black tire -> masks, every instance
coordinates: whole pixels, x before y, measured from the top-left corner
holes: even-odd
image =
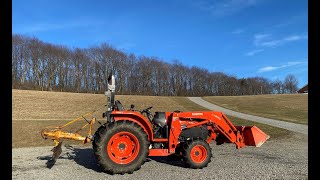
[[[106,129],[107,124],[106,122],[105,124],[101,125],[96,131],[94,135],[94,141],[98,141],[98,140],[100,137],[99,133],[100,135],[102,131],[104,131],[105,127]],[[93,143],[94,145],[94,142]]]
[[[193,139],[188,141],[184,144],[182,152],[183,154],[183,158],[188,168],[189,167],[195,169],[201,169],[205,167],[211,162],[212,154],[212,150],[208,143],[205,141],[199,138],[195,138]]]
[[[101,168],[106,172],[110,174],[123,174],[128,173],[130,174],[139,169],[144,164],[149,153],[149,142],[146,134],[142,127],[135,123],[131,121],[123,120],[125,121],[117,121],[113,123],[107,123],[105,128],[99,128],[95,134],[95,137],[93,143],[93,148],[96,159]],[[113,150],[115,146],[119,149],[126,151],[127,146],[122,143],[126,141],[124,141],[118,146],[115,145],[117,140],[123,138],[124,136],[131,142],[135,142],[131,146],[132,149],[126,152],[131,152],[132,156],[127,158],[119,159],[115,154],[121,150]],[[128,161],[126,162],[120,162],[118,161]],[[110,139],[112,142],[109,143]],[[116,153],[113,152],[116,151]]]

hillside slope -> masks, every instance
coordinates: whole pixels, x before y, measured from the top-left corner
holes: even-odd
[[[34,91],[30,90],[22,90],[12,89],[12,120],[70,120],[93,110],[99,110],[95,113],[98,119],[100,119],[102,114],[106,109],[105,105],[107,100],[106,96],[102,94],[73,93],[63,92]],[[120,100],[125,109],[129,109],[131,104],[134,104],[136,109],[140,110],[152,106],[151,112],[162,111],[171,111],[178,110],[182,111],[201,110],[208,110],[192,102],[183,97],[150,96],[119,95],[116,95],[116,100]]]
[[[73,93],[23,90],[12,89],[12,147],[48,146],[54,145],[51,140],[43,140],[40,135],[42,129],[48,126],[57,126],[65,124],[69,121],[94,110],[100,109],[94,115],[103,123],[102,113],[107,110],[105,106],[107,97],[102,94]],[[116,99],[121,101],[125,109],[129,108],[131,104],[135,104],[135,109],[141,110],[142,109],[153,105],[152,112],[161,111],[172,111],[176,110],[185,111],[196,111],[209,110],[194,103],[183,97],[164,97],[150,96],[116,95]],[[83,119],[65,128],[64,130],[70,132],[75,132],[80,127],[86,123]],[[80,144],[81,142],[65,140],[67,142],[71,144]],[[98,128],[99,124],[95,123],[93,127],[93,133]],[[87,128],[79,133],[86,136]],[[91,119],[92,115],[86,118]],[[91,145],[91,142],[85,145]]]
[[[50,140],[43,140],[40,135],[42,129],[48,126],[57,126],[62,125],[73,119],[93,110],[100,108],[95,114],[99,121],[104,122],[101,115],[105,111],[106,97],[102,94],[69,93],[61,92],[34,91],[26,90],[20,90],[12,89],[12,148],[24,147],[47,146],[52,146],[53,142]],[[153,106],[152,112],[161,111],[172,111],[176,110],[185,111],[207,111],[209,110],[194,103],[185,97],[143,96],[116,95],[116,99],[120,100],[125,108],[128,109],[131,104],[135,104],[137,110],[151,106]],[[291,135],[289,131],[258,123],[229,116],[227,117],[236,125],[256,125],[273,138],[280,138],[287,137]],[[80,127],[86,123],[83,119],[65,128],[64,130],[70,132],[74,132]],[[65,143],[74,144],[81,144],[81,142],[76,141],[64,140]],[[93,131],[94,133],[99,126],[96,122],[93,127]],[[86,135],[87,129],[80,131],[80,135]],[[91,146],[90,142],[84,146]]]
[[[225,108],[240,112],[254,115],[269,118],[282,120],[290,122],[304,124],[308,124],[308,94],[275,94],[271,95],[266,95],[244,96],[207,96],[202,98],[207,101]]]

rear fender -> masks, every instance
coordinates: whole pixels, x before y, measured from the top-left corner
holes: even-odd
[[[111,115],[115,121],[123,120],[127,120],[132,121],[136,123],[142,127],[147,134],[148,136],[148,140],[153,140],[153,130],[149,120],[147,119],[142,115],[138,112],[130,111],[113,111]]]

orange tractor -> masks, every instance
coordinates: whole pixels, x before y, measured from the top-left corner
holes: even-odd
[[[140,168],[148,156],[167,156],[172,155],[182,157],[188,167],[193,168],[201,168],[206,167],[211,160],[212,156],[212,151],[209,143],[213,140],[219,145],[225,143],[234,143],[237,149],[247,146],[254,146],[259,147],[270,137],[255,126],[234,126],[228,118],[222,112],[208,111],[204,111],[182,112],[178,111],[170,112],[156,112],[153,115],[150,110],[152,107],[139,111],[134,109],[134,104],[126,111],[119,100],[115,101],[115,80],[114,75],[110,75],[108,79],[108,89],[105,94],[107,97],[107,111],[102,115],[106,122],[102,124],[92,136],[91,129],[96,120],[94,117],[90,122],[82,116],[62,126],[51,128],[46,128],[40,133],[44,139],[50,138],[56,143],[53,149],[53,157],[54,163],[61,153],[61,149],[62,139],[66,139],[81,140],[83,143],[92,142],[95,156],[98,163],[103,170],[110,174],[119,174],[132,173]],[[89,131],[86,137],[82,136],[77,133],[62,132],[62,128],[82,118],[88,122],[80,130],[89,124]]]

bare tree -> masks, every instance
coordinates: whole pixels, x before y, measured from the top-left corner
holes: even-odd
[[[273,83],[272,81],[272,85],[273,93],[278,94],[283,94],[284,93],[284,89],[282,81],[281,81],[278,79],[276,79]]]
[[[168,63],[163,60],[156,57],[151,57],[141,56],[137,57],[133,54],[127,54],[117,49],[106,43],[86,49],[78,48],[73,49],[60,45],[55,45],[43,42],[36,38],[31,38],[21,35],[12,35],[12,88],[18,88],[44,90],[54,90],[63,91],[103,93],[106,88],[108,75],[113,69],[117,82],[117,94],[124,94],[150,95],[163,96],[201,96],[216,95],[221,96],[232,95],[245,95],[279,93],[292,93],[296,91],[298,82],[296,78],[292,75],[288,75],[283,83],[279,80],[272,82],[265,78],[261,77],[257,77],[243,78],[239,79],[235,76],[225,74],[221,72],[210,72],[206,69],[193,66],[191,68],[182,64],[178,59],[172,63]]]
[[[296,77],[292,74],[288,74],[285,78],[284,83],[285,91],[288,93],[294,93],[298,90],[297,85],[298,87],[298,81]]]

